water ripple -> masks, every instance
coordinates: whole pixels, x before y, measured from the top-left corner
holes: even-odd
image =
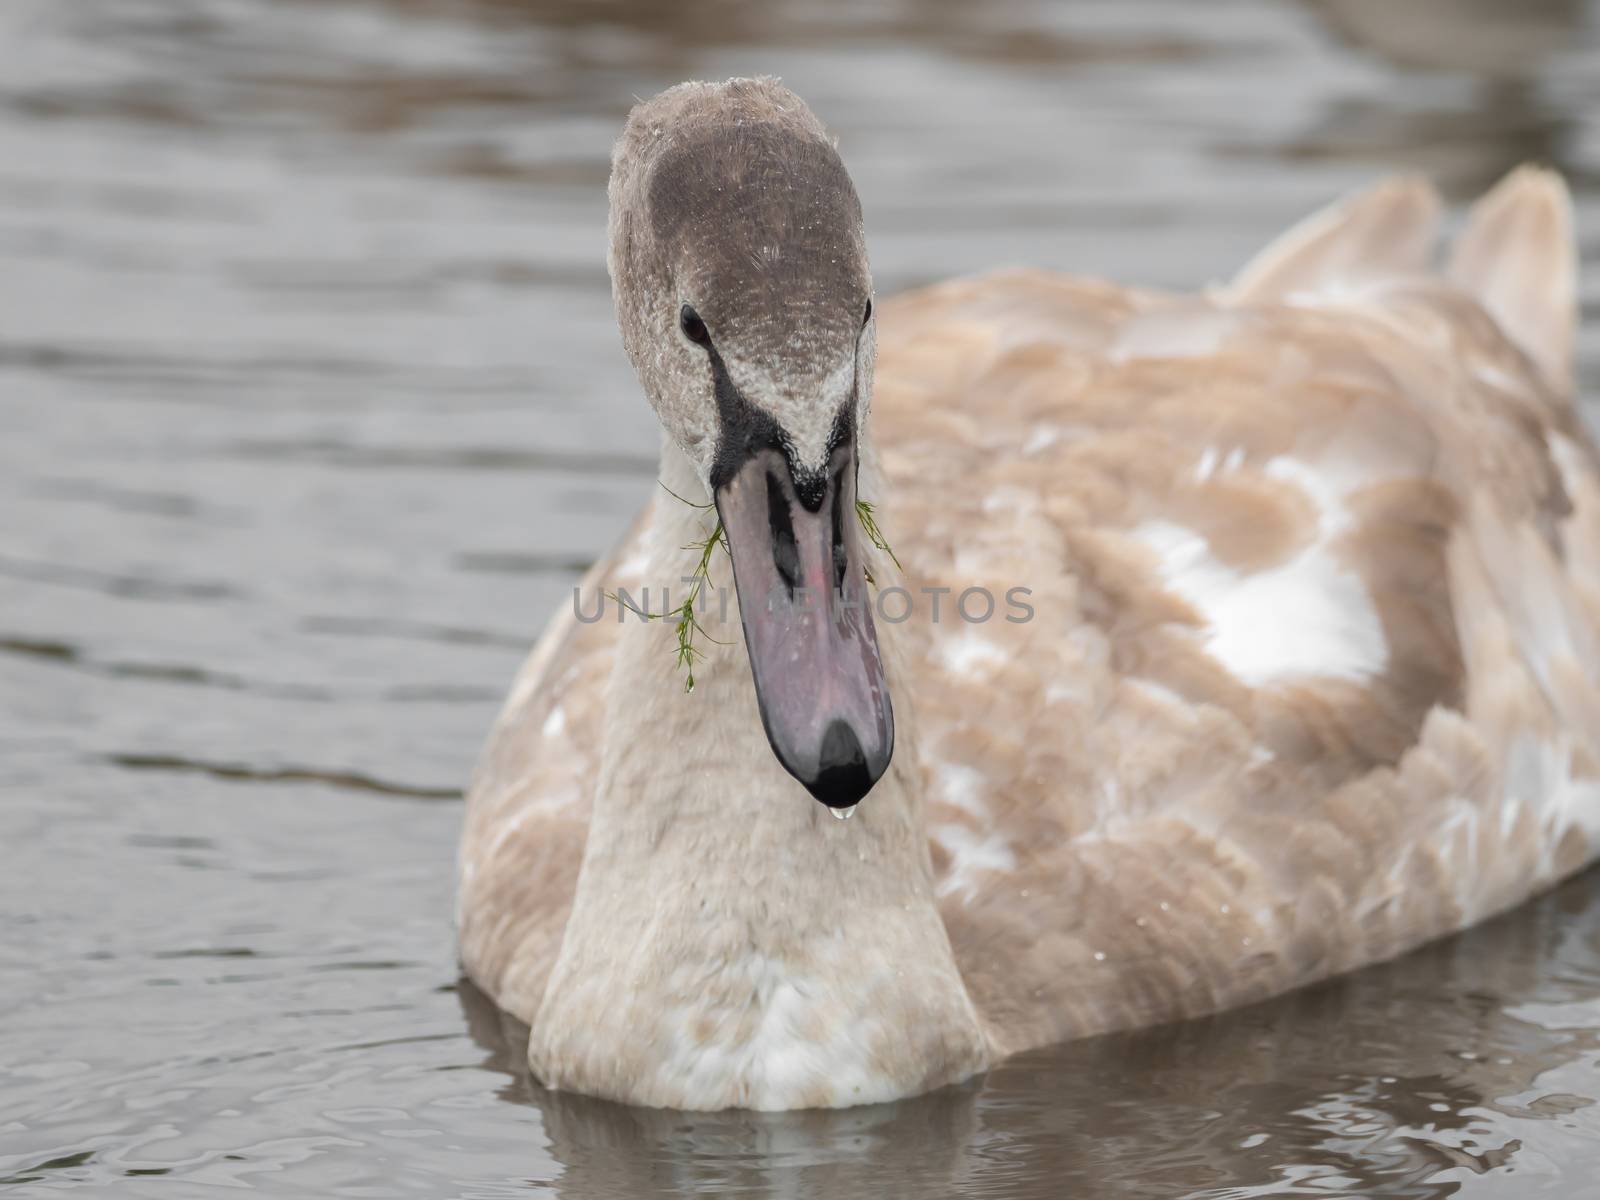
[[[301,767],[261,768],[239,763],[208,761],[172,755],[132,753],[119,753],[104,756],[105,761],[129,770],[202,774],[234,782],[267,783],[305,782],[322,784],[337,788],[398,797],[432,800],[460,800],[463,794],[460,788],[435,788],[390,782],[355,772]]]

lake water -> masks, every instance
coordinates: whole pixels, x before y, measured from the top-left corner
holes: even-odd
[[[685,77],[781,73],[838,132],[863,198],[880,292],[1008,261],[1182,287],[1221,277],[1274,231],[1337,194],[1397,168],[1424,168],[1459,202],[1525,158],[1554,162],[1576,186],[1587,261],[1582,377],[1600,397],[1600,3],[1392,0],[759,4],[467,0],[7,0],[0,23],[0,1192],[178,1198],[242,1188],[277,1197],[1032,1196],[1135,1197],[1600,1196],[1600,873],[1592,872],[1498,922],[1400,961],[1219,1019],[1030,1053],[963,1087],[892,1106],[823,1114],[682,1116],[542,1093],[520,1072],[518,1036],[456,974],[450,913],[460,791],[498,702],[535,630],[652,488],[656,433],[612,327],[602,245],[608,148],[632,100]]]

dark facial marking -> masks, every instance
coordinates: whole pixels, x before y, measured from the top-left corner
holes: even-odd
[[[718,440],[710,474],[710,482],[714,490],[724,486],[753,454],[764,449],[776,450],[791,459],[785,436],[774,418],[749,403],[734,385],[714,344],[708,344],[718,416]]]
[[[750,457],[761,450],[776,450],[788,461],[796,497],[809,513],[819,511],[827,491],[826,467],[808,470],[796,468],[791,443],[773,416],[749,403],[737,388],[708,332],[704,343],[712,368],[714,396],[718,411],[718,440],[709,476],[713,491],[727,483]],[[828,459],[840,445],[853,439],[856,393],[854,389],[836,415],[826,448]],[[693,313],[687,304],[682,311]]]

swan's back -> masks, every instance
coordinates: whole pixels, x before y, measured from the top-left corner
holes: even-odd
[[[915,613],[897,628],[896,703],[913,707],[920,741],[897,748],[920,764],[941,909],[971,997],[1006,1049],[1210,1011],[1393,954],[1500,910],[1590,860],[1600,831],[1600,505],[1594,454],[1570,399],[1571,237],[1559,180],[1525,171],[1483,202],[1458,247],[1451,280],[1427,269],[1437,205],[1421,184],[1393,183],[1291,232],[1216,296],[1180,299],[1036,272],[1011,272],[927,288],[883,305],[873,420],[881,478],[864,480],[904,569]],[[617,625],[579,625],[559,616],[518,682],[474,786],[463,850],[462,954],[501,1004],[531,1021],[563,928],[598,763],[600,690]],[[589,580],[627,587],[636,533]],[[935,622],[925,587],[948,587]]]
[[[1420,184],[1394,183],[1289,235],[1216,299],[1156,297],[1029,272],[929,288],[885,309],[877,410],[902,558],[915,582],[1032,590],[1033,621],[906,623],[926,666],[915,688],[945,918],[975,1001],[1019,1045],[1217,1009],[1394,953],[1505,907],[1590,859],[1600,830],[1599,498],[1592,449],[1564,393],[1571,293],[1555,287],[1527,350],[1509,341],[1484,311],[1504,301],[1498,284],[1540,274],[1543,256],[1571,262],[1559,182],[1526,173],[1483,206],[1461,249],[1495,286],[1478,294],[1424,271],[1436,206]],[[1524,325],[1538,307],[1519,292]]]

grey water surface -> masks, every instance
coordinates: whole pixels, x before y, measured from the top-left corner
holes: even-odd
[[[1168,287],[1218,279],[1291,219],[1388,171],[1421,168],[1461,202],[1526,158],[1555,163],[1575,185],[1587,263],[1582,379],[1600,397],[1600,4],[1579,0],[1416,0],[742,3],[467,0],[8,0],[0,6],[0,1190],[17,1195],[363,1197],[948,1196],[952,1197],[1600,1196],[1600,874],[1592,872],[1490,925],[1395,962],[1234,1015],[1028,1054],[965,1086],[895,1105],[825,1114],[686,1116],[543,1093],[519,1071],[517,1033],[456,976],[451,880],[461,789],[502,694],[539,625],[652,489],[657,432],[616,342],[602,260],[607,149],[632,100],[685,77],[781,73],[837,131],[864,201],[880,293],[1000,263],[1031,263]]]

